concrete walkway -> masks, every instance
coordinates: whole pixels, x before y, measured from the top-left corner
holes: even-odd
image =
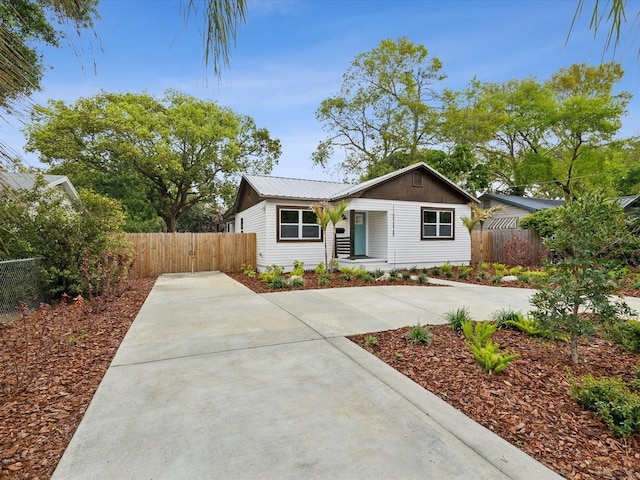
[[[442,323],[441,313],[466,305],[477,320],[500,308],[528,310],[528,290],[469,286],[416,287],[386,286],[278,293],[258,295],[221,273],[188,275],[166,275],[159,278],[118,351],[54,475],[53,480],[196,479],[548,479],[560,477],[343,337],[350,334],[371,332],[418,323]]]

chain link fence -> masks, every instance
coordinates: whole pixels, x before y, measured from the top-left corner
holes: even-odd
[[[31,308],[38,307],[40,303],[46,301],[46,296],[41,284],[40,273],[41,268],[40,259],[36,258],[4,261],[0,261],[0,322],[5,322],[13,320],[19,316],[18,307],[23,303]]]

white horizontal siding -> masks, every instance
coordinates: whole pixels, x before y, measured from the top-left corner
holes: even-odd
[[[293,263],[295,259],[304,262],[305,269],[313,269],[321,262],[325,262],[324,249],[324,242],[314,242],[298,241],[278,242],[278,235],[277,228],[278,224],[277,211],[277,206],[296,206],[307,208],[311,203],[284,200],[280,201],[267,200],[266,203],[265,215],[266,219],[266,253],[263,263],[259,263],[259,267],[263,267],[275,264],[284,267],[287,272],[293,269]],[[331,261],[333,249],[333,228],[329,226],[328,231],[323,234],[327,236],[327,254],[329,261]]]
[[[264,267],[264,259],[266,256],[267,241],[266,230],[266,219],[264,213],[266,201],[263,201],[241,212],[236,215],[234,228],[237,233],[256,233],[256,255],[258,268]]]
[[[387,212],[375,211],[369,211],[367,217],[367,234],[368,238],[367,253],[369,257],[378,258],[387,258],[388,231]]]
[[[470,209],[468,205],[390,201],[371,199],[353,199],[349,208],[361,211],[379,212],[385,211],[387,215],[387,229],[388,237],[386,257],[390,268],[407,268],[412,266],[425,267],[439,265],[448,262],[455,264],[469,264],[471,256],[471,245],[470,236],[460,217],[470,215]],[[454,240],[421,240],[421,207],[434,208],[445,208],[454,209],[454,226],[455,236]]]

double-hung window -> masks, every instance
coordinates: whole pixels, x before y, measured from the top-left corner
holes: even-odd
[[[423,207],[421,210],[422,226],[421,239],[454,239],[454,210],[450,209],[435,209]]]
[[[315,213],[309,209],[292,207],[278,207],[278,241],[318,241],[322,239],[320,226],[318,225]]]

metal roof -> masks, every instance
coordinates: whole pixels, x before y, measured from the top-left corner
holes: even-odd
[[[0,172],[0,185],[3,183],[16,190],[27,190],[33,188],[37,177],[37,174],[22,173]],[[66,175],[42,175],[47,184],[48,189],[59,186],[64,189],[64,190],[71,199],[78,199],[79,197],[77,192]]]
[[[245,175],[244,178],[261,197],[272,198],[285,198],[309,200],[329,200],[339,192],[350,186],[344,183],[324,181],[276,177],[249,175]]]
[[[491,199],[513,206],[526,210],[530,212],[534,212],[563,205],[565,200],[541,199],[499,194],[491,194],[487,193],[482,195],[479,199],[484,199],[486,198]]]
[[[623,208],[625,209],[631,205],[639,199],[640,199],[640,196],[636,195],[632,195],[634,196],[627,196],[619,197],[618,199]]]

